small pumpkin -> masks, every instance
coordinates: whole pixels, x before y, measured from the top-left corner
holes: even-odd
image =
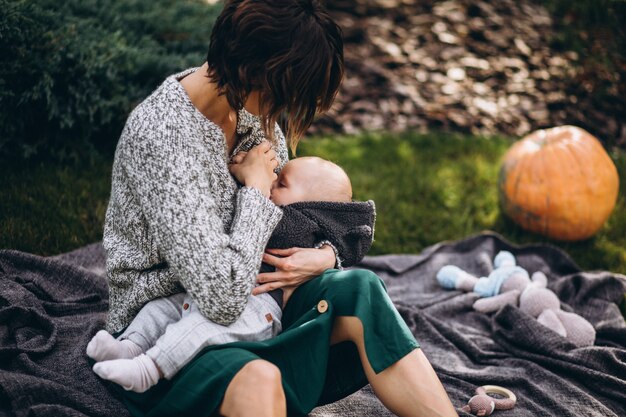
[[[589,238],[597,232],[609,217],[616,204],[619,185],[619,179],[616,167],[599,141],[585,130],[574,126],[561,126],[549,129],[536,131],[516,142],[505,154],[499,176],[499,190],[500,204],[504,212],[514,221],[524,229],[547,236],[556,240],[573,241]]]

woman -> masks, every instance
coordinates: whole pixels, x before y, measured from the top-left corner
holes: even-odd
[[[290,298],[283,315],[283,334],[265,342],[239,342],[207,348],[171,381],[163,381],[144,394],[121,392],[132,415],[255,416],[281,416],[306,413],[317,405],[340,399],[370,382],[377,396],[389,409],[401,416],[456,415],[442,386],[407,327],[391,303],[379,278],[367,270],[339,271],[340,259],[331,242],[321,242],[318,249],[295,248],[263,254],[265,245],[282,212],[268,198],[272,182],[287,159],[286,141],[276,121],[281,113],[287,114],[288,134],[292,150],[316,114],[329,110],[343,75],[343,45],[339,29],[316,0],[228,0],[213,29],[206,65],[171,76],[131,113],[117,146],[113,168],[111,197],[106,216],[103,241],[106,252],[111,304],[106,329],[119,335],[146,301],[186,290],[207,318],[221,324],[231,324],[243,310],[262,260],[277,267],[276,272],[259,275],[254,294],[282,288]]]

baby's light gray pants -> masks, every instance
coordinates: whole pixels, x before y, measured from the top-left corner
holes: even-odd
[[[118,340],[128,339],[141,347],[146,354],[155,361],[165,378],[170,379],[199,353],[204,347],[238,341],[258,341],[272,338],[281,331],[282,312],[276,301],[267,293],[249,297],[246,307],[238,320],[227,327],[210,321],[201,314],[196,304],[188,293],[179,293],[168,297],[158,298],[147,303],[140,311],[123,333],[119,336]]]

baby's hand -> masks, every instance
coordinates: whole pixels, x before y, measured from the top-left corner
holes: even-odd
[[[229,171],[239,182],[245,186],[258,189],[265,197],[269,198],[272,184],[276,180],[277,176],[275,171],[278,165],[278,161],[276,158],[276,153],[271,147],[271,143],[264,141],[251,149],[244,155],[238,154],[233,158],[237,158],[228,165]],[[235,162],[238,160],[242,162]]]
[[[243,162],[244,159],[247,154],[247,151],[241,151],[231,158],[230,163],[233,164],[237,164]]]

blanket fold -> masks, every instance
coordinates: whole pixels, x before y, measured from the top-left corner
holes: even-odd
[[[123,404],[114,398],[105,385],[91,370],[84,352],[87,343],[95,332],[103,327],[105,314],[108,308],[108,290],[103,276],[82,266],[69,263],[59,258],[47,258],[12,250],[0,250],[0,415],[18,416],[85,417],[130,416]],[[104,251],[99,243],[85,248]],[[97,257],[98,261],[103,261],[104,257]]]

